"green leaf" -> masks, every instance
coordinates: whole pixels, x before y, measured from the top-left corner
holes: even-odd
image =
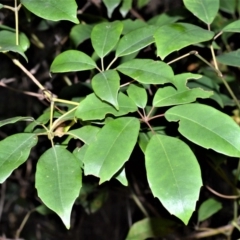
[[[171,67],[165,63],[160,61],[156,61],[148,59],[134,59],[127,62],[125,62],[117,67],[117,70],[126,75],[141,83],[146,84],[160,84],[169,83],[173,82],[174,74]]]
[[[232,118],[225,114],[209,106],[201,104],[187,104],[185,105],[176,106],[168,110],[165,114],[166,119],[171,122],[180,121],[179,126],[179,132],[185,137],[196,144],[208,149],[212,149],[215,151],[228,156],[236,157],[240,157],[240,131],[239,127]]]
[[[125,168],[122,168],[116,175],[115,177],[122,185],[127,187],[128,185],[128,180],[127,180]]]
[[[147,103],[147,98],[148,98],[146,90],[141,86],[139,85],[132,84],[128,87],[127,91],[128,95],[135,103],[139,108],[145,108]]]
[[[171,24],[175,22],[176,22],[182,18],[181,16],[173,16],[166,14],[168,13],[164,13],[154,17],[148,21],[148,24],[152,24],[156,25],[160,27],[164,25]]]
[[[158,107],[159,107],[184,104],[189,103],[196,101],[197,98],[209,98],[212,94],[213,96],[213,92],[207,91],[202,90],[204,89],[199,88],[189,89],[186,85],[188,80],[196,79],[200,79],[201,75],[188,73],[184,73],[182,74],[176,75],[174,81],[174,86],[176,87],[170,86],[166,86],[157,90],[153,100],[153,106]]]
[[[83,168],[84,164],[83,166],[83,160],[86,152],[88,148],[88,146],[89,145],[85,144],[83,146],[79,148],[80,147],[75,148],[73,152],[73,155],[78,159],[80,163],[80,167]]]
[[[126,240],[145,240],[150,238],[154,238],[163,237],[172,232],[174,228],[175,223],[169,220],[161,218],[145,218],[133,224],[130,229],[127,236]]]
[[[131,117],[123,117],[107,122],[104,126],[99,132],[97,136],[97,140],[91,143],[88,148],[83,161],[85,166],[84,171],[86,175],[92,175],[96,176],[100,178],[100,183],[110,180],[113,175],[120,169],[129,158],[132,152],[137,140],[138,134],[140,128],[140,124],[138,119]]]
[[[77,71],[90,70],[95,68],[96,67],[96,63],[93,60],[93,59],[84,53],[76,50],[68,50],[60,54],[56,57],[51,65],[50,70],[51,72],[56,73]]]
[[[156,26],[145,26],[147,27],[142,27],[128,33],[121,38],[117,47],[116,52],[116,57],[118,57],[130,54],[140,50],[153,43],[154,41],[153,35],[157,28]]]
[[[7,119],[5,119],[1,121],[0,122],[0,127],[5,126],[3,125],[11,124],[15,123],[19,121],[34,121],[34,118],[30,117],[24,117],[18,116],[20,117],[15,117]]]
[[[144,132],[140,132],[139,134],[138,141],[139,146],[141,149],[143,153],[144,153],[150,140],[150,138],[149,134],[148,134]]]
[[[82,175],[80,166],[79,162],[75,156],[63,147],[58,146],[54,146],[43,153],[39,160],[37,164],[36,177],[36,187],[40,198],[46,206],[58,214],[67,228],[70,229],[70,216],[73,204],[76,199],[79,195],[82,184]]]
[[[240,20],[237,20],[229,24],[222,29],[223,32],[238,32],[239,34],[240,30]]]
[[[92,79],[92,87],[96,95],[101,99],[111,104],[117,109],[119,108],[118,105],[118,91],[120,87],[120,78],[117,71],[113,70],[109,70],[107,71],[101,72],[95,75]]]
[[[105,5],[107,9],[109,19],[110,17],[111,19],[112,14],[116,7],[120,4],[121,0],[102,0]]]
[[[84,143],[88,145],[92,142],[96,140],[96,136],[100,129],[101,128],[99,128],[95,126],[87,125],[77,129],[71,130],[68,133],[69,135],[75,138],[77,138],[84,142]]]
[[[28,40],[25,35],[20,35],[20,45],[16,45],[16,35],[15,33],[10,31],[9,31],[4,30],[0,31],[0,52],[6,52],[10,51],[15,52],[19,54],[24,57],[27,62],[27,58],[25,54],[24,55],[24,50],[26,50],[26,48],[29,42],[27,42]]]
[[[240,66],[240,49],[238,49],[238,50],[222,54],[222,55],[217,56],[217,60],[218,62],[229,66],[238,67]]]
[[[123,29],[123,25],[120,21],[116,21],[114,22],[105,22],[95,25],[91,33],[91,37],[92,45],[98,56],[101,58],[105,57],[109,52],[111,52],[118,42]]]
[[[13,171],[26,161],[29,155],[31,148],[37,144],[37,137],[35,134],[27,133],[19,133],[10,136],[1,141],[0,142],[0,183],[2,183],[10,176]]]
[[[149,3],[150,0],[137,0],[137,6],[139,9],[145,6]]]
[[[3,4],[0,4],[0,9],[3,8]]]
[[[202,185],[201,172],[196,158],[187,144],[177,138],[161,135],[154,135],[151,139],[146,149],[145,153],[147,177],[150,187],[154,196],[158,198],[166,209],[172,214],[173,214],[182,220],[186,225],[195,209],[196,202],[199,196],[200,188]]]
[[[179,50],[183,48],[192,44],[194,44],[211,40],[214,35],[214,33],[210,31],[205,30],[197,26],[191,24],[185,23],[172,23],[174,24],[165,25],[161,27],[155,32],[154,37],[156,42],[157,48],[157,55],[163,59],[171,53],[177,50]]]
[[[224,11],[231,14],[234,14],[236,7],[236,1],[234,0],[227,0],[229,1],[224,0],[220,0],[220,10]]]
[[[93,120],[97,119],[99,120],[104,119],[107,114],[111,114],[115,116],[121,116],[126,114],[130,112],[134,112],[137,111],[137,107],[131,99],[124,94],[120,92],[118,96],[119,110],[117,110],[111,105],[107,103],[100,100],[95,94],[91,94],[89,95],[80,103],[75,115],[76,117],[81,119],[84,121],[89,120]]]
[[[206,0],[183,0],[185,7],[197,17],[201,20],[207,24],[211,24],[216,16],[218,12],[219,8],[219,0],[210,0],[212,1]]]
[[[123,30],[122,34],[125,35],[130,32],[135,30],[139,28],[148,26],[148,24],[147,23],[142,21],[138,19],[134,20],[128,19],[126,19],[122,21],[124,28],[123,26]]]
[[[80,43],[81,43],[86,40],[90,38],[91,33],[93,26],[86,24],[77,24],[79,25],[75,25],[71,30],[70,34],[70,38],[76,48]]]
[[[214,214],[218,212],[218,211],[222,209],[222,204],[214,199],[212,198],[210,198],[208,199],[202,203],[198,211],[198,221],[200,222],[205,220],[210,217]]]
[[[120,9],[121,10],[119,10],[123,18],[125,18],[127,14],[132,7],[132,1],[134,0],[124,0],[122,1],[122,5]]]
[[[70,21],[74,23],[79,23],[79,22],[76,15],[77,13],[77,5],[75,1],[76,0],[67,0],[69,1],[61,0],[39,0],[35,1],[31,0],[21,0],[21,2],[28,10],[41,18],[47,19],[53,21],[66,20]]]

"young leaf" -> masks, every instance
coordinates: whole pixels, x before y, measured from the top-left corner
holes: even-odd
[[[156,61],[148,59],[134,59],[117,66],[117,70],[126,75],[141,83],[146,84],[157,84],[172,83],[174,76],[174,74],[171,67],[165,63],[160,61]]]
[[[208,199],[202,203],[198,211],[198,221],[200,222],[205,220],[210,217],[214,214],[218,212],[218,211],[222,209],[222,204],[214,199],[212,198],[210,198]]]
[[[89,145],[83,161],[85,166],[84,170],[86,175],[92,175],[96,176],[100,178],[100,183],[110,180],[113,175],[118,171],[129,158],[131,154],[136,143],[140,126],[138,119],[131,117],[123,117],[107,122],[106,124],[100,131],[97,136],[97,140]]]
[[[239,34],[240,30],[240,20],[237,20],[229,24],[222,29],[223,32],[238,32]]]
[[[37,137],[35,134],[27,133],[19,133],[10,136],[1,141],[0,142],[0,183],[2,183],[10,176],[13,171],[26,161],[29,155],[31,148],[35,146],[37,143]]]
[[[82,184],[82,175],[79,161],[77,159],[74,155],[64,148],[59,146],[54,146],[43,153],[39,160],[37,164],[36,177],[36,187],[40,198],[46,206],[58,214],[67,228],[70,229],[70,216],[73,204],[76,199],[79,195]]]
[[[77,11],[77,5],[75,1],[76,0],[67,0],[69,1],[61,0],[39,0],[35,1],[29,0],[21,0],[21,2],[29,11],[42,18],[54,21],[65,20],[67,20],[77,24],[79,22],[76,15]]]
[[[166,86],[157,90],[153,100],[153,106],[158,107],[159,107],[184,104],[196,101],[197,98],[209,98],[212,94],[213,96],[213,92],[207,91],[202,90],[204,89],[199,88],[189,89],[186,85],[188,80],[193,79],[198,79],[202,76],[201,75],[188,73],[184,73],[182,74],[176,75],[174,81],[175,88],[172,86]]]
[[[156,26],[145,26],[147,27],[142,27],[128,33],[121,38],[117,47],[115,56],[118,57],[131,54],[144,48],[154,42],[154,40],[153,35],[157,28]]]
[[[97,119],[100,120],[105,118],[106,114],[111,114],[115,116],[121,116],[126,114],[130,112],[134,112],[137,111],[137,107],[131,99],[124,94],[120,92],[118,96],[118,98],[119,110],[117,110],[111,105],[107,103],[100,100],[94,93],[89,95],[80,103],[78,108],[76,111],[76,117],[81,119],[84,121],[89,120],[93,120]]]
[[[134,0],[124,0],[122,1],[122,5],[120,9],[121,10],[119,10],[123,18],[125,18],[127,14],[132,7],[132,1]]]
[[[168,110],[165,114],[166,119],[171,122],[180,121],[179,126],[179,132],[185,137],[196,144],[208,149],[212,149],[215,151],[228,156],[236,157],[240,157],[240,130],[239,126],[235,123],[233,119],[227,115],[209,106],[201,104],[188,104],[184,105],[176,106]]]
[[[237,49],[239,50],[228,52],[229,53],[225,53],[221,55],[217,56],[217,60],[218,62],[229,66],[238,67],[240,66],[240,49]]]
[[[135,103],[139,108],[145,108],[147,103],[147,96],[148,98],[146,90],[141,86],[135,85],[136,84],[132,84],[128,87],[127,91],[128,95]]]
[[[219,6],[219,0],[210,0],[212,1],[206,0],[183,0],[185,7],[197,17],[201,20],[207,24],[211,24],[218,12]]]
[[[196,158],[189,147],[182,141],[176,138],[156,134],[151,139],[146,149],[145,153],[147,177],[150,187],[154,196],[158,198],[166,209],[172,214],[173,214],[182,220],[186,225],[195,209],[196,202],[199,196],[200,188],[202,185],[201,172]]]
[[[24,51],[23,47],[25,48],[26,42],[23,42],[23,45],[21,43],[21,38],[20,41],[20,45],[16,45],[16,33],[4,30],[0,31],[0,52],[6,52],[10,51],[15,52],[19,54],[24,57],[27,62],[27,58],[25,54],[24,55]]]
[[[155,32],[154,37],[156,42],[157,48],[157,55],[163,59],[171,53],[177,50],[179,50],[183,48],[192,44],[198,43],[210,40],[214,35],[214,33],[210,31],[205,30],[197,26],[191,24],[185,23],[172,23],[174,24],[165,25],[161,27]]]
[[[75,25],[71,30],[70,34],[70,38],[76,48],[80,43],[81,43],[86,40],[90,38],[91,33],[93,26],[86,24],[77,24],[79,25]]]
[[[68,72],[77,71],[90,70],[95,68],[96,66],[96,64],[91,57],[90,57],[84,53],[76,50],[68,50],[64,52],[63,52],[56,57],[51,65],[50,70],[51,72],[55,73]]]
[[[92,45],[98,56],[101,58],[105,57],[116,45],[119,40],[121,34],[123,29],[123,25],[120,21],[117,21],[113,22],[105,22],[95,25],[93,29],[92,28],[91,37]]]
[[[120,4],[121,0],[103,0],[103,2],[105,5],[107,9],[108,13],[108,17],[111,18],[112,14],[116,7]]]
[[[107,71],[101,72],[95,75],[92,79],[92,86],[95,93],[99,98],[111,104],[117,109],[118,109],[118,91],[120,87],[120,78],[117,71],[113,70],[109,70]]]
[[[34,121],[34,118],[30,117],[12,117],[14,118],[5,119],[1,121],[0,122],[0,127],[5,126],[3,125],[11,124],[15,123],[19,121]]]

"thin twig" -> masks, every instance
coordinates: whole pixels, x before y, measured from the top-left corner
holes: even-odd
[[[210,187],[206,185],[204,186],[211,192],[217,196],[225,199],[229,199],[234,200],[240,198],[240,194],[239,196],[235,195],[230,195],[232,196],[226,195],[224,195],[217,192]]]

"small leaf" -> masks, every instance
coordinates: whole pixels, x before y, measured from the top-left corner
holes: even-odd
[[[10,176],[13,171],[26,161],[29,155],[31,148],[35,146],[37,143],[37,137],[35,134],[27,133],[19,133],[10,136],[1,141],[0,142],[0,170],[1,168],[0,175],[0,183],[2,183]]]
[[[188,104],[184,105],[176,106],[168,110],[165,114],[166,119],[170,122],[180,121],[179,126],[179,132],[185,137],[196,144],[208,149],[212,149],[215,151],[228,156],[236,157],[240,157],[240,130],[239,126],[235,123],[233,119],[227,115],[209,106],[201,104]]]
[[[117,66],[117,70],[124,74],[141,83],[146,84],[160,84],[169,83],[173,82],[174,74],[171,67],[165,63],[160,61],[156,61],[148,59],[134,59]]]
[[[34,121],[34,118],[30,117],[24,117],[18,116],[20,117],[15,117],[7,119],[5,119],[1,121],[0,122],[0,127],[5,126],[3,125],[11,124],[15,123],[19,121]]]
[[[218,212],[218,211],[222,209],[222,204],[214,199],[212,198],[210,198],[208,199],[202,203],[198,211],[198,221],[200,222],[205,220],[210,217],[214,214]]]
[[[128,87],[127,91],[128,95],[135,103],[139,108],[145,108],[147,103],[147,96],[148,98],[146,90],[141,86],[135,85],[136,84],[132,84]]]
[[[132,7],[132,1],[134,0],[124,0],[122,1],[122,5],[120,9],[121,10],[119,10],[123,18],[125,18],[127,14]]]
[[[92,79],[92,86],[95,93],[99,98],[111,104],[117,109],[118,109],[118,99],[117,101],[118,95],[118,91],[120,87],[120,78],[117,71],[113,70],[109,70],[107,71],[101,72],[95,75]]]
[[[75,25],[71,30],[70,34],[70,38],[76,48],[80,43],[81,43],[86,40],[90,38],[91,33],[93,26],[86,24],[77,24],[79,25]]]
[[[160,218],[145,218],[133,224],[130,229],[127,236],[126,240],[146,240],[144,239],[163,237],[172,232],[174,228],[175,223],[172,221],[166,219]]]
[[[158,198],[166,209],[172,214],[180,218],[186,225],[195,209],[196,202],[199,196],[200,188],[202,185],[201,172],[196,158],[189,147],[182,141],[176,138],[156,134],[151,139],[146,149],[145,153],[147,177],[153,195]]]
[[[79,162],[75,156],[63,147],[58,146],[54,146],[43,153],[39,160],[37,164],[36,177],[36,187],[40,198],[46,206],[58,214],[67,228],[70,229],[70,216],[71,212],[74,202],[79,195],[82,184],[82,175],[80,166]]]
[[[115,178],[124,186],[128,186],[128,180],[127,180],[125,168],[123,168],[116,174]]]
[[[206,0],[183,0],[185,7],[197,17],[201,20],[207,24],[211,24],[218,12],[219,6],[219,0],[210,0],[212,1]]]
[[[108,13],[108,17],[111,18],[112,14],[116,7],[120,4],[121,0],[103,0],[103,2],[105,5],[107,9]]]
[[[122,117],[124,118],[119,118],[106,123],[106,124],[100,131],[97,136],[97,140],[90,144],[83,161],[85,166],[84,170],[86,175],[92,175],[96,176],[100,178],[100,183],[110,180],[113,175],[120,169],[129,158],[131,154],[136,143],[139,130],[140,126],[138,119],[130,117]]]
[[[91,33],[91,37],[92,45],[98,56],[101,58],[105,57],[109,52],[111,52],[118,42],[123,29],[123,25],[120,21],[116,21],[114,22],[105,22],[95,25]]]
[[[234,0],[227,0],[229,1],[224,0],[220,0],[220,10],[221,10],[228,13],[233,14],[235,13],[236,5],[236,1]]]
[[[26,46],[25,37],[20,38],[20,45],[16,45],[16,34],[13,32],[8,31],[4,30],[0,31],[0,52],[6,52],[10,51],[15,52],[19,54],[24,57],[27,62],[27,58],[25,54],[24,53],[24,49]],[[21,39],[23,39],[23,45],[21,45]]]
[[[204,42],[210,40],[211,40],[214,35],[214,33],[210,31],[205,30],[197,26],[191,24],[185,23],[172,23],[174,24],[165,25],[161,27],[155,32],[154,37],[156,42],[157,48],[157,55],[163,59],[171,53],[177,50],[179,50],[189,45]]]
[[[189,89],[186,85],[188,80],[193,79],[197,79],[201,77],[201,75],[188,73],[184,73],[175,76],[174,85],[177,87],[175,88],[172,86],[166,86],[157,90],[153,100],[153,106],[158,107],[159,107],[184,104],[189,103],[196,101],[197,98],[209,98],[212,94],[213,96],[213,92],[207,91],[202,90],[204,89],[199,88]]]
[[[70,21],[74,23],[79,23],[79,22],[76,15],[77,13],[77,5],[75,0],[67,0],[69,1],[63,0],[39,0],[35,1],[31,0],[21,0],[21,2],[28,10],[41,18],[47,19],[53,21],[66,20]]]
[[[117,110],[111,105],[107,103],[100,100],[95,94],[91,94],[89,95],[80,103],[75,115],[76,117],[81,119],[84,121],[89,120],[93,120],[97,119],[99,120],[104,119],[107,114],[111,114],[115,116],[121,116],[126,114],[130,112],[134,112],[137,111],[137,108],[133,101],[128,97],[124,94],[120,92],[118,96],[119,110]]]
[[[68,50],[60,54],[56,57],[51,65],[50,70],[51,72],[55,73],[68,72],[77,71],[90,70],[95,68],[96,67],[96,63],[93,61],[94,60],[84,53],[76,50]]]
[[[240,20],[237,20],[229,24],[222,29],[223,32],[238,32],[239,34],[240,30]]]
[[[117,47],[116,52],[116,57],[125,56],[123,55],[128,55],[135,52],[140,50],[153,43],[154,41],[153,35],[157,28],[156,26],[145,26],[147,27],[142,27],[128,33],[121,38]]]
[[[238,50],[222,54],[222,55],[217,56],[217,61],[220,63],[230,66],[236,67],[240,67],[240,49],[238,49]]]

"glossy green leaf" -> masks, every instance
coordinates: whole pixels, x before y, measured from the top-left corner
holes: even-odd
[[[126,240],[145,240],[151,238],[156,238],[163,237],[170,233],[174,228],[175,223],[171,221],[164,218],[146,218],[139,221],[133,224],[130,229],[126,238]]]
[[[171,67],[165,63],[160,61],[156,61],[148,59],[134,59],[117,66],[117,70],[124,74],[141,83],[146,84],[160,84],[169,83],[173,82],[174,74]]]
[[[97,136],[97,140],[89,145],[89,147],[84,157],[84,171],[86,175],[92,175],[96,176],[100,178],[100,183],[110,180],[113,175],[120,169],[129,158],[131,154],[136,143],[140,126],[139,120],[135,118],[131,117],[123,117],[107,122],[104,126],[100,131]]]
[[[96,95],[101,99],[111,104],[117,109],[119,108],[118,105],[118,93],[120,86],[120,78],[117,71],[113,70],[106,70],[108,71],[101,72],[95,75],[92,79],[92,87]]]
[[[171,53],[175,51],[179,50],[189,45],[204,42],[210,40],[211,40],[214,35],[214,33],[206,30],[194,25],[186,23],[172,23],[174,24],[165,25],[161,27],[155,32],[154,37],[156,42],[157,48],[157,55],[163,59]]]
[[[102,0],[105,5],[107,9],[109,19],[110,17],[111,19],[112,14],[116,7],[120,4],[121,0]]]
[[[127,180],[125,168],[123,168],[116,174],[115,179],[116,179],[124,186],[128,186],[128,180]]]
[[[115,21],[113,22],[105,22],[98,24],[92,29],[91,36],[92,45],[98,56],[101,58],[105,57],[109,52],[111,52],[118,42],[123,29],[123,24],[119,21]]]
[[[95,68],[96,66],[96,64],[91,57],[90,57],[84,53],[76,50],[68,50],[64,52],[63,52],[56,57],[52,63],[50,69],[51,72],[55,73],[68,72],[77,71],[90,70]]]
[[[151,25],[153,26],[150,26],[142,27],[128,33],[121,38],[118,45],[116,49],[116,57],[118,57],[130,54],[140,50],[153,43],[154,41],[153,35],[157,28],[158,27]]]
[[[3,125],[11,124],[15,123],[19,121],[34,121],[34,118],[30,117],[22,117],[18,116],[20,117],[15,117],[7,119],[5,119],[1,121],[0,122],[0,127],[5,126]]]
[[[240,30],[240,20],[237,20],[229,24],[222,29],[223,32],[238,32],[239,34]]]
[[[200,189],[202,185],[201,172],[196,158],[187,144],[176,138],[156,134],[151,139],[145,151],[145,159],[148,183],[154,196],[158,198],[166,209],[172,214],[178,217],[186,224],[187,224],[195,208],[196,202],[198,200]]]
[[[58,146],[54,146],[42,154],[37,164],[36,177],[36,187],[40,198],[46,206],[58,214],[67,228],[70,229],[70,216],[73,205],[76,199],[79,195],[82,184],[82,175],[80,166],[79,162],[75,156],[63,147]]]
[[[122,5],[120,9],[121,10],[119,10],[123,18],[125,18],[129,11],[132,7],[132,4],[133,0],[124,0],[122,1]]]
[[[69,131],[68,134],[73,137],[79,139],[83,142],[88,145],[92,142],[96,140],[96,136],[100,129],[101,128],[99,128],[95,126],[87,125],[80,128],[72,130]]]
[[[234,13],[236,9],[236,0],[220,0],[220,10],[221,10],[228,13],[234,14]]]
[[[209,98],[212,94],[213,96],[213,92],[209,91],[206,91],[200,88],[196,88],[190,89],[186,86],[188,80],[198,79],[201,78],[201,75],[188,73],[184,73],[182,74],[176,75],[174,79],[174,86],[176,87],[170,86],[166,86],[162,88],[159,88],[154,96],[153,102],[153,106],[158,107],[177,105],[189,103],[196,101],[197,98]]]
[[[128,87],[127,91],[128,95],[135,103],[139,108],[145,108],[147,103],[147,98],[148,98],[146,90],[141,86],[139,85],[132,84]]]
[[[22,35],[24,37],[20,37],[20,44],[18,45],[16,45],[16,35],[15,33],[10,31],[9,31],[4,30],[0,31],[0,52],[6,52],[10,51],[15,52],[19,54],[24,57],[27,62],[27,58],[25,54],[24,55],[24,51],[26,48],[27,42],[25,41],[29,41],[25,39],[28,39]],[[21,43],[22,41],[22,45]]]
[[[165,114],[166,119],[171,122],[179,121],[179,132],[185,137],[196,144],[208,149],[212,149],[215,151],[228,156],[236,157],[240,157],[240,130],[239,126],[235,123],[233,119],[227,115],[209,106],[201,104],[187,104],[185,105],[176,106],[168,110]]]
[[[27,133],[18,133],[5,138],[4,140],[0,141],[0,183],[2,183],[10,176],[13,171],[26,161],[29,155],[31,148],[34,147],[37,143],[37,137],[35,134]]]
[[[35,1],[31,0],[21,0],[21,2],[29,11],[42,18],[54,21],[65,20],[67,20],[75,23],[79,23],[79,22],[76,15],[77,13],[77,5],[75,0],[67,0],[69,1],[63,0],[39,0]]]
[[[118,96],[118,98],[119,110],[117,110],[111,105],[107,103],[100,100],[95,94],[91,94],[89,95],[80,103],[75,116],[78,118],[82,119],[83,121],[88,120],[92,120],[97,119],[99,120],[104,119],[107,114],[111,114],[115,116],[121,116],[126,114],[130,112],[134,112],[137,111],[137,107],[131,99],[124,94],[120,92]]]
[[[183,0],[185,7],[197,17],[201,20],[207,24],[211,24],[218,12],[219,8],[219,0],[210,0],[212,1],[206,0]]]
[[[236,67],[240,67],[240,49],[237,49],[239,50],[228,52],[229,53],[225,53],[221,55],[217,56],[217,61],[220,63],[230,66]]]
[[[210,217],[214,214],[218,212],[218,211],[222,209],[222,204],[214,199],[212,198],[210,198],[208,199],[202,203],[198,211],[198,221],[200,222],[205,220]]]
[[[91,33],[93,26],[86,24],[77,24],[79,25],[75,25],[71,30],[70,34],[70,38],[76,48],[80,43],[81,43],[86,40],[90,38]]]

